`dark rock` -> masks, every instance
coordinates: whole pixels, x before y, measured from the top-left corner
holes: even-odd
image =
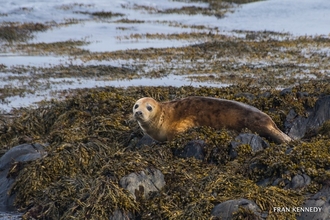
[[[309,211],[304,212],[300,212],[300,216],[297,216],[297,220],[308,220],[315,219],[330,220],[330,214],[329,216],[330,210],[330,187],[328,186],[324,186],[319,192],[315,194],[305,201],[302,207]]]
[[[285,133],[289,133],[291,128],[293,127],[294,123],[297,119],[298,117],[302,117],[300,116],[296,113],[294,109],[290,109],[289,113],[287,114],[286,119],[284,122],[284,125]]]
[[[15,211],[3,211],[3,213],[0,209],[0,219],[5,220],[22,220],[23,218],[23,214]]]
[[[266,172],[268,168],[268,166],[264,164],[260,163],[257,160],[256,162],[252,162],[249,166],[249,171],[250,173],[261,172]],[[262,181],[261,179],[260,181]]]
[[[10,194],[8,193],[13,184],[15,180],[13,176],[8,176],[9,171],[13,163],[20,162],[26,162],[31,161],[45,157],[48,154],[44,150],[42,145],[38,144],[22,144],[12,148],[3,155],[0,159],[0,210],[5,211],[10,210],[15,210],[14,204],[15,194]]]
[[[127,213],[123,211],[121,211],[117,209],[118,210],[115,210],[113,214],[110,216],[109,220],[131,220],[135,219],[134,215],[128,212],[129,213]]]
[[[287,131],[289,136],[294,139],[300,139],[306,135],[311,136],[316,135],[319,129],[323,124],[325,122],[330,119],[330,96],[325,96],[319,99],[318,99],[312,111],[307,118],[300,116],[298,116],[292,109],[289,113],[286,120],[285,125]]]
[[[130,192],[134,198],[135,199],[136,199],[141,196],[145,197],[143,198],[148,198],[148,194],[151,192],[156,192],[163,188],[165,185],[164,175],[159,170],[152,168],[148,168],[144,171],[139,172],[135,173],[132,173],[128,175],[123,177],[120,181],[120,186],[124,188]]]
[[[255,215],[255,219],[261,219],[261,211],[260,209],[255,202],[245,199],[241,199],[233,200],[229,200],[221,203],[217,205],[213,208],[211,212],[211,216],[213,216],[223,220],[229,220],[233,219],[233,215],[238,211],[240,207],[242,208],[251,210],[254,214]]]
[[[43,157],[46,156],[46,152],[44,150],[42,145],[38,144],[23,144],[14,147],[7,151],[0,159],[0,171],[1,171],[8,168],[12,165],[13,162],[25,162],[35,160]]]
[[[282,96],[284,96],[292,93],[292,88],[286,88],[284,89],[280,92],[281,97]]]
[[[287,179],[279,178],[278,178],[274,180],[272,184],[273,186],[277,186],[281,184],[279,183],[283,183],[286,188],[288,188],[288,186],[289,186],[291,182]]]
[[[205,156],[203,150],[206,145],[207,144],[203,141],[201,140],[192,140],[187,143],[183,149],[179,149],[175,150],[174,155],[183,158],[188,158],[193,157],[200,160],[203,160]]]
[[[306,92],[297,92],[296,95],[297,98],[299,99],[308,97],[309,94]]]
[[[295,175],[292,179],[290,184],[288,188],[295,189],[300,189],[305,187],[309,185],[311,181],[311,179],[308,175],[304,174],[300,175]]]
[[[154,144],[159,143],[153,139],[150,136],[146,135],[145,135],[137,142],[136,147],[137,148],[142,148],[144,146],[150,146]]]
[[[250,93],[238,93],[240,94],[236,94],[235,97],[235,98],[239,98],[243,97],[249,100],[254,100],[255,99],[255,95],[254,95]]]
[[[290,152],[292,152],[294,148],[292,147],[290,147],[285,150],[285,154],[288,155],[292,153]]]
[[[261,180],[256,183],[258,186],[266,187],[267,186],[271,184],[271,178],[268,178]]]
[[[240,145],[245,144],[247,144],[251,146],[252,150],[254,153],[262,150],[270,146],[269,145],[269,144],[263,140],[260,136],[253,134],[247,133],[243,133],[234,138],[236,139],[230,143],[230,148],[229,153],[231,158],[234,159],[237,157],[237,149]]]
[[[310,115],[310,117],[308,117],[308,123],[307,132],[314,132],[316,133],[319,127],[320,128],[322,126],[325,121],[330,120],[330,95],[326,96],[325,96],[317,100],[317,101],[315,104],[313,114]]]
[[[305,134],[307,129],[308,123],[308,119],[304,117],[297,115],[291,123],[292,125],[292,127],[288,129],[288,133],[287,133],[292,139],[297,140],[301,139]]]
[[[11,187],[15,180],[16,179],[11,178],[7,178],[8,170],[5,171],[7,172],[1,172],[0,175],[0,211],[13,211],[15,210],[14,203],[15,195],[9,195],[9,193],[8,193]]]
[[[311,181],[311,179],[308,175],[304,174],[300,175],[299,173],[291,178],[291,181],[287,179],[279,178],[275,179],[272,184],[273,186],[277,186],[281,183],[284,183],[284,189],[300,189],[305,187],[309,185]]]
[[[263,93],[259,95],[258,96],[258,97],[269,98],[271,97],[271,92],[268,91]]]
[[[329,138],[330,138],[330,120],[329,120],[325,122],[319,130],[319,134],[326,136]]]

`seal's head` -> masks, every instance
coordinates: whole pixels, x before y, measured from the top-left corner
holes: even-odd
[[[155,100],[154,99],[149,97],[144,97],[146,98],[142,98],[137,101],[136,102],[133,107],[133,115],[134,117],[139,123],[146,124],[151,121],[152,121],[155,116],[156,116],[158,111],[159,111],[159,103]]]

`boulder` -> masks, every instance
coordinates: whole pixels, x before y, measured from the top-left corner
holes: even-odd
[[[308,175],[304,174],[297,174],[291,178],[291,180],[280,178],[278,178],[274,181],[273,181],[272,185],[275,186],[279,185],[282,182],[284,182],[284,189],[295,189],[293,190],[301,189],[308,186],[311,182],[311,178]]]
[[[303,205],[302,204],[302,208],[308,210],[305,212],[300,212],[300,216],[297,216],[297,220],[308,220],[315,219],[330,220],[330,214],[329,216],[330,210],[330,187],[326,184],[319,192],[315,194],[305,201]]]
[[[140,200],[142,196],[144,198],[149,198],[149,193],[153,192],[157,192],[165,186],[164,175],[157,169],[152,168],[148,168],[144,171],[132,173],[121,178],[119,183],[121,187],[129,191],[135,200]],[[109,218],[111,220],[127,220],[136,219],[136,217],[130,212],[125,211],[117,209],[112,214]]]
[[[319,129],[326,121],[330,120],[330,95],[319,98],[315,104],[314,108],[309,112],[309,117],[304,117],[297,115],[292,108],[287,116],[285,124],[286,130],[290,137],[296,140],[303,138],[307,134],[310,136],[316,135]]]
[[[265,92],[264,92],[258,95],[259,98],[270,98],[272,94],[270,93],[272,92],[267,91]]]
[[[251,146],[252,150],[252,152],[257,152],[269,147],[269,146],[268,142],[264,141],[260,136],[254,134],[248,133],[242,133],[235,137],[234,141],[231,141],[230,146],[229,154],[230,154],[231,159],[235,159],[237,157],[238,153],[237,154],[237,149],[240,145],[247,144]]]
[[[136,144],[136,148],[138,148],[138,149],[143,147],[144,146],[150,146],[154,144],[159,143],[157,141],[153,139],[148,135],[145,134]]]
[[[43,157],[47,155],[47,154],[44,150],[42,145],[38,144],[23,144],[14,147],[7,151],[0,159],[0,171],[7,169],[11,167],[12,163],[17,162],[25,162],[35,160]]]
[[[301,99],[305,98],[309,96],[309,93],[305,92],[297,92],[296,95],[297,99]]]
[[[9,176],[9,170],[14,163],[22,162],[20,163],[36,160],[47,156],[47,152],[45,152],[43,146],[39,144],[22,144],[12,148],[3,155],[0,159],[0,210],[5,211],[11,211],[15,210],[14,204],[15,194],[8,195],[11,188],[15,180],[13,176]]]
[[[203,150],[206,145],[206,144],[204,141],[200,140],[194,140],[190,141],[185,145],[183,149],[177,149],[174,151],[174,155],[183,158],[188,158],[193,157],[199,160],[203,160],[205,156],[204,154],[204,150]]]
[[[301,175],[297,174],[299,175],[295,175],[292,179],[289,186],[286,188],[296,189],[300,189],[305,187],[309,185],[311,181],[311,179],[308,175],[304,174]]]
[[[164,175],[157,169],[152,168],[148,168],[144,171],[138,172],[129,174],[129,175],[123,177],[120,181],[120,186],[129,191],[135,200],[142,196],[145,198],[148,198],[150,192],[156,192],[163,188],[165,185]]]
[[[216,217],[222,220],[229,220],[233,219],[234,215],[238,210],[239,212],[239,208],[249,209],[250,210],[254,213],[255,217],[254,219],[261,219],[261,211],[260,209],[255,202],[246,199],[240,198],[242,199],[230,200],[226,201],[219,204],[214,207],[211,212],[211,216]]]
[[[118,210],[115,210],[113,214],[109,217],[109,220],[131,220],[135,219],[134,215],[128,212],[129,213],[127,213],[123,211],[121,211],[117,209]]]
[[[291,94],[292,94],[292,88],[287,88],[283,89],[280,93],[281,96],[285,96]]]

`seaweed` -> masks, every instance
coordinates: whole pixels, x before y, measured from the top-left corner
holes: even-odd
[[[198,95],[234,99],[256,106],[274,117],[277,124],[282,124],[289,109],[313,105],[315,99],[320,95],[329,92],[329,88],[317,86],[323,83],[315,81],[292,88],[293,93],[282,96],[277,90],[270,90],[268,98],[248,99],[237,94],[250,93],[257,97],[264,93],[264,90],[246,85],[238,85],[225,88],[193,87],[132,87],[124,89],[110,87],[76,91],[75,95],[60,101],[43,102],[37,109],[16,109],[18,116],[1,122],[0,143],[3,148],[8,148],[18,144],[28,136],[31,142],[49,143],[46,149],[48,156],[43,159],[24,164],[15,168],[16,181],[10,193],[16,193],[16,205],[25,213],[24,218],[49,219],[67,219],[71,218],[106,219],[118,210],[139,216],[143,219],[208,219],[214,205],[232,199],[243,198],[253,200],[270,219],[283,219],[294,218],[296,213],[285,213],[273,212],[273,207],[295,207],[302,204],[305,194],[318,191],[329,177],[330,160],[329,155],[330,147],[326,134],[315,136],[305,142],[293,142],[288,145],[276,145],[271,142],[271,147],[253,154],[249,145],[239,146],[237,159],[231,160],[228,155],[229,143],[237,136],[236,132],[225,130],[218,131],[208,127],[194,128],[177,136],[173,141],[139,148],[134,147],[134,140],[141,138],[141,131],[135,121],[131,119],[132,106],[137,98],[150,95],[160,101],[164,101],[194,95]],[[130,173],[144,170],[149,167],[154,167],[164,173],[166,186],[158,192],[150,195],[149,199],[141,198],[135,199],[125,190],[119,186],[119,180]],[[294,174],[308,174],[313,179],[309,186],[299,190],[285,189],[284,185],[272,186],[258,186],[258,181],[268,178],[282,178],[290,179]],[[182,148],[189,140],[203,140],[206,144],[204,161],[191,158],[179,158],[173,155],[173,150]],[[296,91],[308,91],[311,101],[293,99]],[[240,210],[235,214],[236,218],[251,218],[251,213],[247,210]],[[320,131],[327,130],[326,123]]]
[[[13,42],[20,41],[25,41],[33,37],[33,32],[44,31],[46,30],[50,27],[46,25],[41,23],[19,23],[9,22],[7,23],[2,23],[0,26],[0,40],[4,40],[11,43]]]

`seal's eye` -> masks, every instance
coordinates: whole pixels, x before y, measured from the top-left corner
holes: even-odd
[[[137,109],[139,106],[137,103],[134,107],[134,109]]]
[[[147,106],[147,110],[150,111],[152,111],[152,107],[151,106]]]

